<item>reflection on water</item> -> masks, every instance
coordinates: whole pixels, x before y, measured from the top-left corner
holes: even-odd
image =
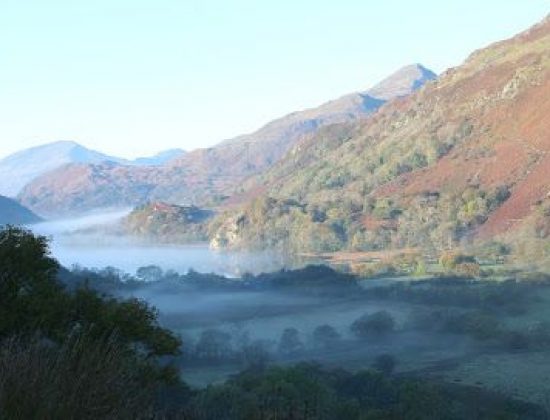
[[[289,266],[287,258],[269,253],[223,253],[210,250],[207,244],[189,245],[160,245],[138,244],[128,238],[114,235],[104,227],[115,226],[130,210],[119,210],[72,219],[43,222],[31,227],[34,232],[50,237],[52,254],[66,267],[77,265],[88,268],[115,267],[133,275],[137,268],[148,265],[157,265],[166,270],[174,270],[180,273],[184,273],[191,269],[201,272],[212,272],[229,276],[239,276],[246,272],[254,273],[273,271]]]

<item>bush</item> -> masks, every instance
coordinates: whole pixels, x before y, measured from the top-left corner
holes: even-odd
[[[362,338],[370,336],[381,336],[394,331],[395,326],[395,322],[392,316],[386,311],[379,311],[372,314],[365,314],[351,324],[351,330],[357,337]]]
[[[125,419],[144,418],[150,416],[153,409],[153,399],[156,389],[154,382],[143,380],[149,375],[145,365],[139,364],[135,358],[121,346],[116,336],[112,336],[98,339],[86,333],[72,337],[60,346],[36,336],[32,339],[13,338],[5,339],[0,345],[0,418],[57,419]]]
[[[294,328],[286,328],[283,332],[279,344],[279,352],[284,355],[292,355],[298,353],[303,350],[304,346],[300,338],[299,331]]]
[[[267,366],[271,358],[268,348],[268,343],[260,340],[256,340],[251,343],[244,346],[242,350],[242,360],[246,368],[251,370],[260,371],[264,370]]]
[[[499,321],[494,315],[480,311],[473,311],[462,314],[449,313],[444,320],[443,331],[446,332],[461,334],[467,334],[478,340],[486,340],[498,337],[501,332],[501,326]]]
[[[476,259],[472,256],[462,254],[454,252],[446,252],[441,255],[439,262],[441,266],[447,270],[454,270],[458,265],[463,264],[477,264]]]
[[[95,291],[79,285],[68,291],[57,279],[59,265],[49,254],[47,239],[20,228],[8,227],[0,230],[0,348],[0,418],[150,418],[149,407],[161,387],[179,383],[177,374],[166,357],[161,363],[160,357],[178,355],[180,342],[173,334],[158,325],[157,312],[146,303],[137,299],[119,300],[100,295]],[[36,336],[34,340],[11,338]]]
[[[335,328],[329,325],[325,324],[317,327],[313,332],[313,338],[314,344],[320,347],[332,347],[340,339],[340,335]]]
[[[195,347],[196,356],[200,359],[204,359],[213,361],[216,360],[221,360],[230,358],[232,354],[231,339],[232,339],[231,335],[223,331],[215,329],[207,329],[201,333],[201,335]]]
[[[425,381],[385,376],[378,372],[364,371],[352,374],[339,369],[330,371],[322,369],[317,365],[304,363],[291,367],[274,367],[262,372],[247,371],[235,376],[222,385],[212,385],[201,391],[193,398],[184,418],[201,420],[218,419],[301,419],[305,420],[322,419],[364,420],[369,419],[482,419],[510,418],[533,419],[545,418],[543,410],[533,405],[514,401],[478,388],[456,386],[450,387]]]

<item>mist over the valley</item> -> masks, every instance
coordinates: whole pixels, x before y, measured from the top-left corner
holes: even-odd
[[[97,212],[78,218],[44,222],[32,226],[34,232],[49,237],[52,254],[65,267],[71,269],[67,282],[84,281],[91,287],[120,298],[142,300],[158,309],[160,323],[182,339],[182,353],[178,359],[183,380],[196,387],[222,382],[243,369],[268,365],[292,365],[296,363],[315,361],[329,368],[343,368],[352,372],[368,369],[376,369],[406,377],[418,376],[473,386],[479,386],[541,404],[547,388],[532,371],[550,342],[550,330],[545,305],[550,284],[545,276],[537,277],[536,282],[517,282],[518,275],[509,270],[504,277],[475,281],[449,273],[426,280],[421,276],[393,277],[387,273],[368,278],[344,273],[325,266],[311,266],[300,269],[273,253],[221,253],[210,250],[207,244],[187,245],[154,245],[117,233],[117,227],[130,209]],[[529,393],[510,382],[507,375],[514,376],[525,386],[536,381],[538,392]],[[517,377],[517,368],[531,373],[524,377]]]
[[[128,274],[134,274],[139,267],[155,265],[165,270],[172,270],[183,274],[191,269],[200,272],[212,272],[232,277],[247,273],[258,273],[276,270],[289,265],[288,259],[271,252],[254,252],[228,253],[211,251],[207,243],[179,245],[147,243],[129,235],[124,234],[120,228],[120,221],[130,213],[132,209],[110,209],[95,211],[80,217],[47,221],[31,225],[32,232],[51,238],[50,246],[53,255],[65,267],[79,266],[87,268],[95,268],[114,267]]]
[[[546,307],[550,296],[550,279],[542,275],[532,282],[518,281],[514,277],[498,280],[471,280],[458,276],[446,276],[427,280],[411,277],[400,279],[366,279],[335,271],[327,266],[311,266],[298,270],[286,270],[231,279],[213,274],[190,273],[183,275],[164,271],[159,267],[149,266],[138,269],[137,278],[121,277],[118,272],[77,270],[73,273],[80,278],[88,278],[93,287],[120,297],[143,299],[158,308],[161,325],[173,331],[182,338],[182,354],[179,358],[182,378],[189,384],[199,387],[222,382],[240,370],[270,365],[287,365],[314,361],[327,368],[343,368],[352,372],[373,369],[401,377],[421,377],[484,388],[541,404],[550,388],[543,379],[550,371],[543,366],[535,368],[544,359],[550,340],[550,331]],[[534,383],[538,392],[527,392]],[[518,375],[518,370],[524,370],[524,375]]]
[[[0,352],[0,419],[162,420],[550,420],[550,19],[545,2],[461,2],[459,7],[437,7],[436,2],[215,2],[110,2],[12,2],[2,13],[0,47],[7,64],[0,66],[0,80],[9,80],[9,89],[0,96]]]

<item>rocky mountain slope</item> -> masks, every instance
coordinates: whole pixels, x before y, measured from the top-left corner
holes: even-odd
[[[183,154],[183,150],[175,149],[160,153],[154,157],[139,158],[133,161],[104,154],[84,147],[74,141],[59,141],[19,151],[0,160],[0,194],[12,197],[17,196],[24,186],[33,180],[51,171],[69,164],[100,164],[106,162],[128,165],[151,166],[161,165]]]
[[[134,168],[121,165],[97,163],[87,164],[77,163],[59,168],[36,179],[21,192],[20,200],[41,214],[54,215],[73,213],[98,207],[112,207],[118,205],[137,205],[150,200],[162,200],[182,204],[217,205],[234,192],[247,177],[263,172],[277,161],[305,135],[317,132],[321,128],[331,124],[358,120],[369,115],[390,99],[407,95],[435,77],[435,74],[420,65],[411,65],[400,70],[370,90],[348,95],[315,108],[290,114],[266,125],[254,133],[223,142],[215,147],[189,152],[159,168]]]
[[[22,206],[16,201],[0,195],[0,225],[4,225],[8,224],[15,225],[36,223],[42,220],[38,216],[28,209]]]
[[[300,142],[270,170],[246,184],[244,197],[257,196],[240,210],[227,213],[221,220],[212,245],[220,247],[278,247],[297,250],[331,251],[344,249],[361,250],[418,247],[428,250],[442,250],[473,240],[502,240],[516,247],[531,247],[531,255],[548,255],[550,228],[550,33],[550,18],[514,37],[473,53],[462,66],[450,70],[416,93],[384,105],[373,117],[326,128]]]
[[[360,120],[372,114],[389,100],[408,95],[426,83],[436,78],[435,74],[418,63],[402,68],[369,90],[344,96],[315,108],[293,113],[269,123],[254,133],[223,142],[215,147],[191,152],[175,162],[168,172],[168,177],[177,177],[183,174],[192,178],[191,184],[191,192],[178,192],[171,198],[179,201],[185,200],[202,204],[205,197],[195,193],[199,191],[211,191],[214,197],[223,198],[234,193],[244,179],[253,175],[260,174],[277,162],[297,143],[305,136],[318,132],[322,128],[333,124]]]

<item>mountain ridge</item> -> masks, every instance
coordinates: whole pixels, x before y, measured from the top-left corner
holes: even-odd
[[[371,250],[417,246],[429,250],[441,250],[478,240],[503,240],[521,252],[519,244],[528,244],[543,256],[550,230],[550,194],[547,177],[550,172],[550,66],[550,21],[546,19],[527,31],[474,52],[462,65],[447,71],[436,81],[407,97],[385,104],[371,118],[334,126],[300,143],[268,171],[245,186],[243,205],[216,222],[220,227],[213,240],[214,247],[278,247],[298,251]]]
[[[104,162],[111,162],[123,165],[157,166],[164,164],[170,160],[184,153],[181,149],[174,149],[160,153],[154,156],[130,160],[105,154],[88,148],[74,141],[62,140],[44,144],[19,151],[0,159],[0,193],[7,196],[14,197],[29,183],[33,180],[51,171],[62,167],[68,164],[98,164]]]
[[[244,135],[210,148],[191,151],[167,163],[162,167],[152,171],[142,168],[122,169],[112,165],[93,164],[89,167],[82,165],[65,166],[47,174],[26,186],[20,195],[21,200],[39,213],[49,215],[90,209],[94,205],[112,206],[114,202],[126,205],[139,205],[152,200],[164,200],[175,204],[218,205],[234,192],[246,178],[261,172],[275,163],[300,139],[326,125],[363,118],[370,115],[386,102],[363,93],[358,93],[345,96],[312,109],[295,112],[270,122],[251,134]],[[435,75],[413,65],[397,71],[399,88],[395,92],[403,93],[404,79],[412,91]],[[392,75],[382,82],[391,87]],[[116,188],[105,188],[106,183],[119,186]],[[71,183],[71,188],[64,188],[63,182]],[[126,198],[121,196],[122,191],[130,192]],[[82,181],[79,185],[74,184],[76,180]]]

